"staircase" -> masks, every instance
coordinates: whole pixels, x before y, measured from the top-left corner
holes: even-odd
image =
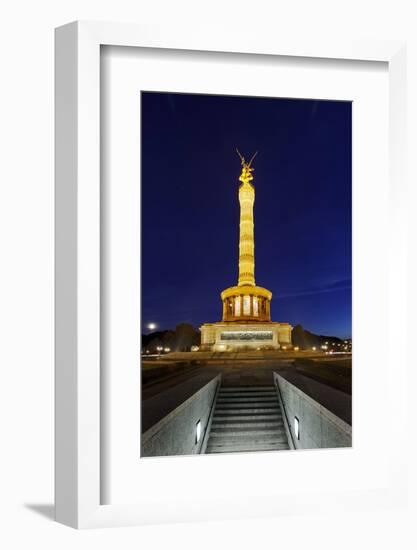
[[[223,453],[269,451],[289,449],[288,442],[283,422],[282,413],[275,388],[271,386],[255,386],[221,387],[219,391],[206,450],[205,453]]]

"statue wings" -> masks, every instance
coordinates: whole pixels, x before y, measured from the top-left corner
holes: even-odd
[[[249,162],[248,164],[245,160],[245,159],[236,147],[236,151],[238,155],[241,160],[242,166],[245,166],[249,168],[251,167],[253,161],[257,155],[258,153],[258,151],[256,151]]]

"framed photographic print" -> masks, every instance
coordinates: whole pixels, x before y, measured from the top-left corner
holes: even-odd
[[[401,502],[405,479],[392,475],[392,464],[401,462],[402,446],[385,447],[387,428],[399,443],[404,436],[405,409],[387,407],[391,383],[388,365],[396,360],[398,393],[404,391],[405,362],[402,349],[405,302],[396,291],[405,282],[405,265],[401,247],[404,126],[404,44],[386,41],[325,43],[314,41],[294,42],[267,36],[246,41],[228,32],[192,34],[105,23],[72,23],[56,31],[56,512],[58,521],[77,527],[260,516],[317,509],[354,508]]]

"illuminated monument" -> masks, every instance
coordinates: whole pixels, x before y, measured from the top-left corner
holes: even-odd
[[[248,163],[238,151],[241,160],[242,170],[239,179],[241,183],[239,190],[240,216],[239,265],[238,285],[225,289],[221,294],[223,305],[223,315],[222,322],[204,324],[201,328],[201,350],[232,351],[240,349],[278,349],[283,346],[291,348],[291,336],[292,326],[287,323],[272,322],[270,316],[270,304],[272,297],[272,292],[262,287],[256,286],[254,271],[255,264],[254,255],[254,228],[253,209],[255,198],[255,188],[253,184],[252,163],[255,157],[256,153]]]

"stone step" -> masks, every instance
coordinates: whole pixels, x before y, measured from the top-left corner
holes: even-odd
[[[261,391],[275,391],[275,388],[272,384],[271,386],[234,386],[226,387],[222,386],[219,391],[223,393],[224,392],[248,392],[246,393]]]
[[[249,406],[256,406],[256,404],[264,404],[267,406],[278,406],[279,404],[278,400],[274,398],[264,398],[266,399],[258,398],[252,399],[234,399],[236,400],[228,399],[217,399],[216,406],[241,406],[246,404]]]
[[[278,447],[287,448],[289,447],[287,441],[283,439],[272,439],[261,441],[255,441],[242,439],[238,441],[217,440],[209,442],[207,449],[232,449],[244,449],[274,448]]]
[[[255,403],[247,402],[240,402],[238,403],[216,403],[216,410],[228,410],[239,409],[244,408],[253,410],[254,409],[267,409],[276,410],[280,408],[278,402],[253,402]]]
[[[234,422],[228,422],[220,421],[222,422],[214,421],[211,425],[211,429],[214,430],[236,428],[268,428],[279,428],[284,426],[283,420],[267,420],[256,422],[247,421],[241,422],[235,420]]]
[[[278,415],[241,415],[227,416],[220,418],[217,416],[213,416],[213,423],[224,424],[231,422],[238,422],[257,423],[261,422],[266,423],[282,423],[283,417],[277,414]]]
[[[257,441],[265,437],[269,437],[273,438],[280,437],[284,438],[285,442],[285,434],[284,430],[280,432],[275,428],[267,429],[269,428],[256,428],[252,429],[244,428],[231,428],[223,429],[221,428],[212,430],[210,435],[213,439],[213,441],[217,439],[227,437],[231,442],[234,438],[238,439],[242,437],[246,437],[251,440],[254,439]]]
[[[256,431],[233,429],[235,430],[219,431],[214,431],[210,433],[210,442],[212,443],[222,441],[220,440],[226,441],[231,444],[235,442],[241,444],[242,441],[248,441],[252,443],[267,442],[267,441],[286,442],[287,440],[284,430],[281,432],[277,430],[260,429]]]
[[[258,396],[252,397],[223,397],[219,396],[216,401],[222,403],[233,403],[246,402],[250,403],[259,402],[277,402],[278,400],[276,396],[268,396],[262,397]]]
[[[251,408],[244,406],[239,407],[228,407],[216,408],[216,414],[238,414],[236,413],[246,414],[250,413],[253,414],[276,413],[281,410],[277,407],[251,407]]]
[[[282,416],[281,412],[277,413],[249,415],[245,414],[234,414],[234,412],[231,414],[213,414],[213,422],[224,421],[248,421],[252,420],[257,421],[267,420],[268,421],[278,421],[282,420]]]
[[[245,392],[237,393],[223,393],[219,392],[219,396],[217,397],[224,399],[234,399],[238,398],[243,399],[251,399],[256,397],[260,398],[267,397],[275,397],[275,399],[277,399],[277,395],[275,392],[271,391],[266,391],[264,392],[257,392],[249,393]]]
[[[250,395],[256,393],[271,393],[276,392],[276,388],[273,386],[269,387],[254,387],[249,389],[244,387],[230,388],[221,388],[220,387],[219,392],[223,394],[231,394],[236,393]]]
[[[239,415],[219,417],[217,415],[213,416],[213,424],[226,424],[232,422],[245,422],[249,424],[252,423],[282,423],[283,419],[282,415],[276,414],[278,415]]]
[[[248,445],[236,446],[226,446],[228,445],[220,446],[216,445],[207,447],[206,452],[208,454],[233,453],[256,452],[274,451],[289,450],[288,444],[274,444],[268,445],[258,445],[252,446]]]
[[[216,432],[216,431],[210,434],[210,441],[207,443],[217,444],[226,442],[230,444],[241,444],[246,441],[252,444],[271,442],[279,442],[277,443],[287,442],[287,438],[284,430],[281,431],[277,430],[260,429],[259,431],[254,431],[242,429],[231,430]]]
[[[246,397],[235,397],[231,398],[227,397],[218,397],[217,402],[218,403],[222,404],[223,403],[238,403],[245,402],[249,403],[268,402],[277,402],[277,398],[276,396],[256,397],[248,397],[244,396]]]

